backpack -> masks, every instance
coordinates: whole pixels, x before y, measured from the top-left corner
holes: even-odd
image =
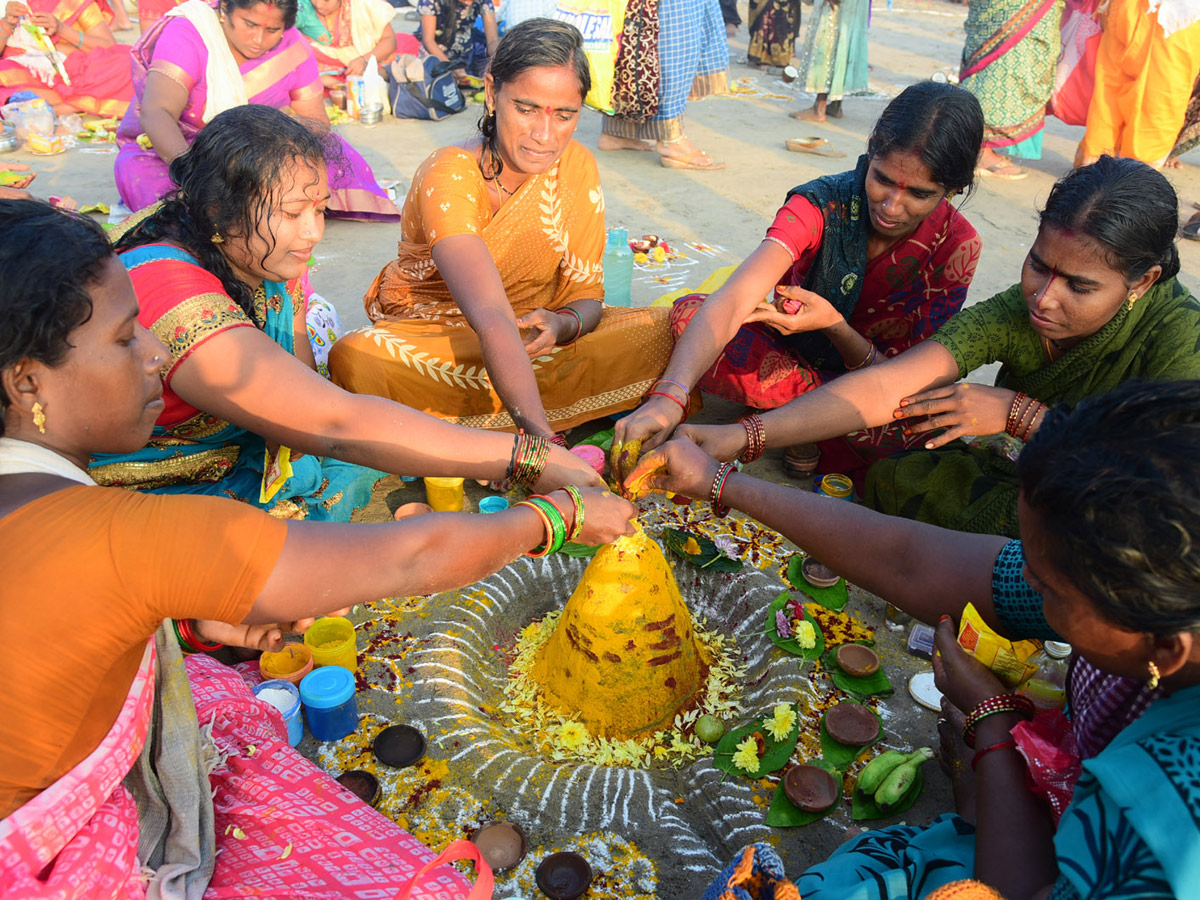
[[[437,120],[462,111],[466,106],[466,101],[454,80],[453,71],[458,65],[455,61],[444,61],[431,56],[422,61],[411,55],[401,55],[389,65],[388,94],[390,106],[394,117]]]

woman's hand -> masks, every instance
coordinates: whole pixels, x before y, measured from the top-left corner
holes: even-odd
[[[987,668],[970,655],[958,644],[955,623],[950,617],[944,616],[939,622],[935,631],[935,651],[932,663],[935,676],[935,684],[947,700],[959,709],[969,713],[984,701],[1009,692],[1007,687]]]
[[[775,303],[761,302],[746,318],[746,323],[761,322],[784,334],[792,334],[822,330],[844,322],[844,316],[824,298],[813,292],[794,285],[777,285],[776,292],[781,296]]]
[[[9,26],[10,30],[14,29],[19,25],[19,21],[22,17],[29,16],[30,12],[28,7],[23,3],[13,0],[9,0],[6,5],[5,12],[5,23]]]
[[[359,76],[364,74],[366,67],[367,59],[361,56],[352,60],[346,65],[345,76]]]
[[[609,491],[587,488],[582,488],[579,492],[583,500],[585,513],[582,532],[575,541],[591,546],[609,543],[622,536],[634,534],[636,530],[633,523],[638,510],[628,501]],[[564,491],[556,491],[549,497],[564,511],[573,508],[573,499]]]
[[[558,344],[564,335],[562,331],[565,324],[574,329],[576,321],[572,318],[569,322],[564,321],[565,317],[546,309],[536,309],[518,318],[517,325],[523,333],[522,338],[527,354],[531,359],[545,354]]]
[[[561,487],[567,484],[597,488],[604,488],[604,482],[600,475],[587,463],[578,456],[559,446],[551,444],[549,457],[541,476],[534,486],[535,492],[544,493]]]
[[[685,425],[677,429],[677,436],[686,437],[693,442],[706,453],[719,461],[732,461],[745,451],[748,445],[748,437],[744,426],[739,423],[728,425]]]
[[[56,16],[50,13],[34,12],[28,16],[33,24],[42,28],[48,36],[53,36],[58,35],[63,25]]]
[[[942,428],[947,430],[925,442],[925,449],[934,449],[964,435],[996,434],[1005,430],[1008,415],[1016,392],[1000,388],[962,382],[949,385],[930,389],[902,399],[893,416],[898,419],[926,416],[923,420],[908,423],[907,431],[919,434]]]
[[[641,439],[643,452],[655,448],[671,438],[677,426],[683,421],[684,412],[680,404],[663,397],[651,397],[629,415],[619,420],[614,427],[614,444],[624,444]]]
[[[283,647],[285,634],[302,634],[315,622],[314,618],[306,618],[290,622],[252,625],[244,624],[233,625],[215,620],[194,620],[193,629],[198,638],[208,643],[218,642],[230,647],[276,652]],[[330,616],[343,616],[349,612],[349,607],[327,613]]]
[[[644,477],[644,482],[638,487],[677,493],[696,499],[708,499],[719,464],[687,437],[677,437],[650,453],[642,456],[626,479],[626,484],[636,484]]]

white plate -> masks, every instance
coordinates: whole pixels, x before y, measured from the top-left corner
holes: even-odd
[[[942,694],[935,685],[933,671],[914,674],[909,682],[909,691],[914,700],[920,705],[936,712],[940,712]]]

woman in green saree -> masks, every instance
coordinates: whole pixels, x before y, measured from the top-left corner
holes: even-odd
[[[1037,432],[1049,406],[1073,406],[1083,399],[1104,394],[1131,379],[1167,381],[1200,378],[1200,304],[1176,278],[1180,261],[1173,241],[1178,220],[1176,192],[1161,174],[1137,160],[1107,157],[1067,175],[1056,184],[1041,215],[1039,233],[1025,260],[1019,284],[954,316],[935,336],[898,356],[835,381],[761,416],[767,449],[820,440],[902,419],[913,433],[929,433],[924,449],[881,460],[866,475],[865,503],[882,511],[962,531],[1016,536],[1018,488],[1013,460],[1022,442]],[[728,426],[684,426],[680,430],[718,459],[733,459],[747,449],[748,435],[741,423]],[[994,387],[961,381],[968,373],[993,361],[1003,364]],[[963,439],[979,435],[998,435],[985,446]]]

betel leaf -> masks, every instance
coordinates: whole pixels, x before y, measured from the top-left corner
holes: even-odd
[[[841,669],[836,660],[836,648],[825,653],[821,661],[836,687],[856,699],[860,701],[872,696],[883,697],[891,695],[894,690],[889,679],[882,668],[869,676],[851,676]]]
[[[824,759],[814,759],[806,764],[824,768],[833,773],[839,784],[838,797],[828,809],[818,812],[800,810],[786,795],[782,777],[780,780],[766,814],[764,824],[771,827],[793,827],[806,825],[825,817],[837,809],[842,797],[841,782],[843,773]]]
[[[728,773],[753,778],[758,778],[783,768],[791,757],[797,743],[802,712],[797,708],[793,707],[797,715],[791,731],[783,741],[775,741],[763,725],[763,717],[731,731],[724,735],[714,751],[713,762],[715,767]],[[732,760],[738,744],[755,731],[762,733],[765,743],[765,751],[759,760],[759,768],[757,772],[749,773],[735,766]]]
[[[776,613],[784,609],[791,597],[790,592],[784,591],[770,604],[767,610],[766,633],[774,643],[784,651],[808,660],[819,660],[825,651],[824,636],[817,621],[805,610],[804,619],[813,625],[816,640],[813,648],[802,648],[795,637],[784,638],[779,635]]]
[[[590,437],[581,441],[577,442],[577,445],[589,445],[598,447],[607,453],[611,446],[614,436],[614,428],[610,428],[597,432]]]
[[[743,567],[743,561],[733,559],[721,552],[711,540],[705,537],[676,529],[668,528],[663,531],[664,542],[669,550],[676,556],[702,569],[712,571],[732,573],[740,571]],[[695,550],[690,542],[694,542]]]
[[[833,611],[841,611],[848,604],[848,590],[846,581],[843,577],[835,585],[824,588],[813,586],[803,577],[802,568],[804,556],[800,554],[794,554],[789,561],[787,572],[788,580],[794,588],[804,593],[820,605]]]
[[[923,787],[923,773],[919,767],[913,782],[897,803],[886,811],[882,810],[873,797],[855,789],[852,798],[852,820],[859,821],[891,817],[902,813],[909,809],[916,801],[920,794]]]
[[[573,558],[589,558],[595,555],[600,548],[600,545],[586,545],[568,542],[562,546],[558,552],[565,556]]]
[[[819,737],[824,759],[844,772],[866,748],[876,743],[883,737],[882,722],[880,718],[880,732],[873,741],[862,745],[849,745],[836,741],[828,732],[825,726],[825,719],[823,715],[819,727]],[[880,716],[872,710],[878,720]]]

